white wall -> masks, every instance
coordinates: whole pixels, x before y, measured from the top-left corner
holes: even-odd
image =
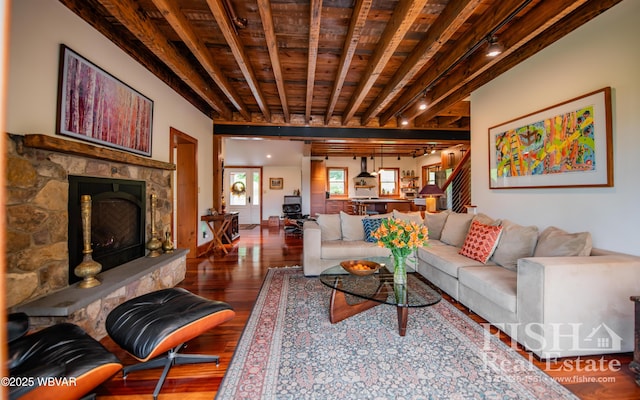
[[[37,133],[55,136],[56,109],[60,44],[66,45],[154,101],[152,143],[152,159],[169,161],[169,128],[173,127],[197,139],[198,143],[198,158],[199,211],[201,215],[213,204],[212,195],[211,153],[213,146],[212,121],[90,26],[57,1],[19,0],[12,3],[9,57],[9,82],[7,96],[7,132],[20,134]],[[199,236],[199,245],[204,240]]]
[[[637,41],[640,36],[640,24],[636,21],[640,13],[640,1],[626,0],[473,93],[471,97],[472,145],[472,198],[479,211],[497,218],[506,218],[521,224],[536,225],[541,228],[554,225],[571,232],[591,231],[595,247],[640,255],[640,206],[639,164],[640,135],[637,130],[640,125],[640,47]],[[612,86],[613,125],[614,187],[604,188],[513,189],[488,190],[488,128],[606,86]]]
[[[300,166],[287,167],[285,166],[267,166],[263,168],[263,200],[262,219],[266,220],[271,216],[282,216],[282,207],[285,195],[293,195],[295,190],[301,190],[301,182],[302,176]],[[283,189],[269,189],[269,178],[283,178]]]

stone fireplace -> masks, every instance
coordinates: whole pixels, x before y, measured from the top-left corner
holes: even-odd
[[[153,258],[145,257],[145,245],[151,235],[150,194],[157,194],[155,229],[161,239],[170,228],[172,204],[171,180],[175,165],[122,152],[45,135],[8,135],[7,202],[7,249],[6,302],[11,309],[24,311],[26,307],[31,309],[32,325],[37,326],[34,316],[41,319],[42,325],[68,320],[77,323],[98,338],[104,335],[103,321],[105,313],[125,299],[160,288],[173,286],[183,279],[186,268],[186,251],[177,250],[175,254]],[[87,181],[110,188],[96,197],[110,200],[99,206],[102,219],[111,219],[110,214],[127,214],[138,221],[134,233],[125,232],[126,239],[113,234],[114,224],[108,224],[93,236],[101,242],[93,244],[96,258],[111,254],[115,247],[126,248],[125,256],[117,255],[114,261],[105,260],[104,284],[97,287],[112,291],[106,294],[90,289],[79,289],[69,283],[75,278],[72,272],[78,262],[74,244],[69,247],[69,239],[80,234],[69,211],[70,194],[83,191]],[[132,264],[131,272],[123,272],[118,266]],[[81,299],[72,305],[72,300],[63,297],[69,294]],[[135,209],[122,204],[123,200],[136,205]]]

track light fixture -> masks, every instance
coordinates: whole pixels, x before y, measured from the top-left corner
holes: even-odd
[[[425,92],[421,98],[418,102],[418,109],[424,111],[422,110],[426,110],[428,106],[426,99],[426,90]]]
[[[401,159],[400,154],[398,154],[397,159],[398,160],[400,160]]]
[[[356,160],[356,155],[353,155],[353,160]]]
[[[328,160],[329,159],[328,155],[329,154],[325,155],[325,160]]]
[[[486,54],[489,57],[495,57],[500,54],[502,53],[503,49],[501,45],[495,36],[492,36],[487,39],[487,41],[489,44]]]

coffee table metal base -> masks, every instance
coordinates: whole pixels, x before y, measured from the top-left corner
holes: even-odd
[[[330,300],[329,309],[330,322],[334,324],[369,309],[382,304],[387,297],[389,293],[387,285],[381,285],[372,298],[379,300],[366,300],[364,299],[360,302],[353,304],[347,302],[345,293],[336,288],[341,286],[341,283],[337,283],[337,287],[333,287]],[[405,336],[408,318],[408,306],[397,305],[398,327],[400,336]]]

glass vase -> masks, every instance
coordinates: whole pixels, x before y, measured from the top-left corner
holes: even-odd
[[[393,252],[394,266],[394,284],[398,284],[405,285],[407,281],[406,263],[407,255],[399,252]]]

